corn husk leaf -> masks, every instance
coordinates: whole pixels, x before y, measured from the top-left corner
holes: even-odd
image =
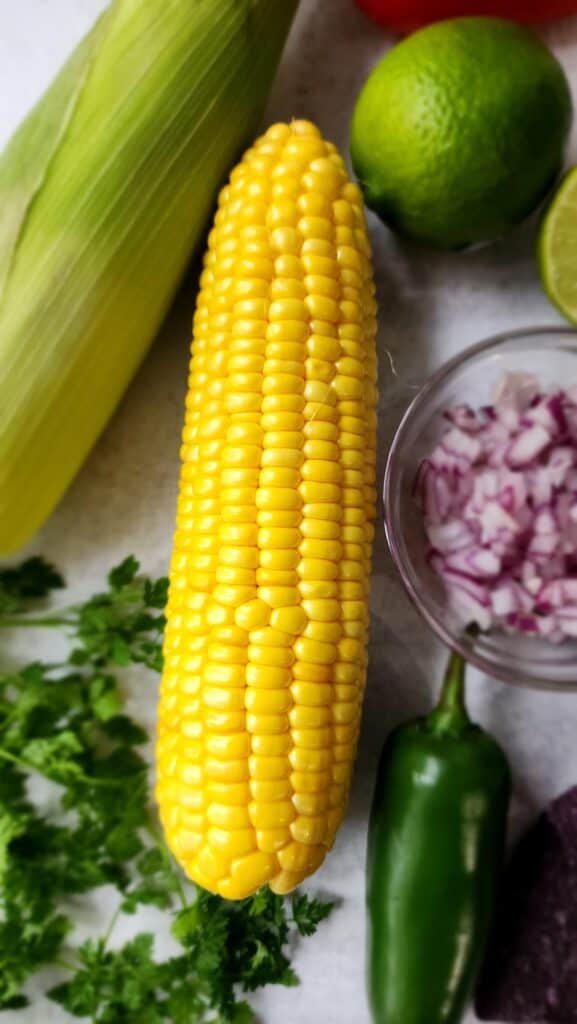
[[[15,135],[0,163],[0,337],[0,553],[14,550],[26,541],[53,509],[103,428],[155,335],[210,215],[215,196],[231,164],[256,131],[297,0],[115,0]]]
[[[0,308],[20,235],[34,198],[43,186],[50,163],[63,139],[86,81],[94,57],[106,33],[109,12],[105,12],[97,21],[91,31],[80,43],[42,98],[14,135],[0,158]]]

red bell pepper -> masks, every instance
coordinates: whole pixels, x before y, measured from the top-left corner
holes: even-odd
[[[435,21],[458,16],[475,15],[498,16],[514,20],[534,22],[552,19],[577,13],[577,0],[356,0],[359,6],[381,24],[400,32],[412,31],[422,25]]]

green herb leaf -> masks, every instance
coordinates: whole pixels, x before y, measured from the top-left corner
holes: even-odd
[[[83,752],[83,745],[72,731],[64,731],[49,738],[35,738],[26,743],[22,750],[22,760],[47,778],[59,782],[78,777],[82,774],[82,767],[77,757]]]
[[[137,574],[140,567],[139,563],[135,557],[130,555],[110,572],[108,576],[109,585],[112,590],[121,590],[133,582]]]
[[[27,607],[28,603],[47,597],[52,590],[64,587],[64,579],[52,565],[40,557],[31,557],[16,568],[9,568],[0,570],[0,615],[9,615],[18,613]]]
[[[186,882],[158,834],[150,803],[149,766],[136,749],[151,739],[144,729],[126,714],[115,667],[135,663],[160,669],[167,581],[139,577],[139,563],[131,555],[109,573],[107,590],[74,607],[41,618],[26,618],[29,605],[62,585],[61,575],[42,559],[31,559],[19,568],[0,571],[0,621],[60,627],[71,642],[64,664],[36,662],[0,674],[0,1009],[15,1011],[27,1002],[22,990],[30,976],[47,966],[70,956],[75,922],[69,915],[71,894],[78,899],[104,885],[116,888],[120,913],[134,914],[145,904],[172,914],[172,934],[181,947],[180,955],[158,961],[151,934],[141,933],[114,951],[103,938],[92,938],[75,949],[71,976],[47,994],[72,1015],[104,1024],[250,1024],[254,1015],[241,994],[267,984],[297,985],[288,954],[294,934],[310,935],[333,907],[302,894],[287,902],[264,888],[249,900],[234,903],[220,899]],[[38,799],[28,780],[38,776],[50,781],[57,795]]]
[[[335,902],[325,901],[310,897],[305,893],[298,893],[292,897],[292,908],[293,920],[301,937],[314,934],[320,923],[328,917],[335,906]]]
[[[122,706],[122,701],[115,677],[110,675],[97,675],[92,678],[89,687],[89,697],[91,709],[99,722],[106,723],[120,714]]]

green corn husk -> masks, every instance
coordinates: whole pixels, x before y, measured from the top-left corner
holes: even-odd
[[[191,255],[207,223],[217,191],[234,159],[258,129],[266,98],[298,0],[114,0],[10,142],[0,161],[0,554],[15,550],[31,536],[56,505],[113,411],[161,323]]]

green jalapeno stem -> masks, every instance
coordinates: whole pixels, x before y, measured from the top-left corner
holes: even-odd
[[[471,721],[465,705],[465,678],[466,664],[462,656],[454,650],[451,654],[445,675],[440,698],[436,707],[426,719],[426,726],[429,731],[439,735],[447,735],[458,736],[471,727]]]

